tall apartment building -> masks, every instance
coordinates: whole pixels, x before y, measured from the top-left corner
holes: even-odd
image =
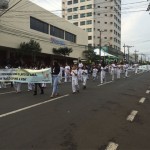
[[[64,18],[70,22],[88,32],[88,45],[91,46],[97,47],[102,46],[112,46],[118,52],[121,48],[121,0],[62,0],[62,7],[63,11],[62,16]],[[100,35],[101,32],[101,37]]]

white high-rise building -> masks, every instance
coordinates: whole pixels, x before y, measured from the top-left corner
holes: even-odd
[[[63,10],[62,17],[74,24],[87,31],[88,33],[88,45],[91,46],[97,47],[104,46],[111,46],[118,52],[121,48],[121,0],[62,0],[62,8]]]

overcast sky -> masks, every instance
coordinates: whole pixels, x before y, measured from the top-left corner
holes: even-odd
[[[122,44],[121,48],[123,51],[123,45],[125,44],[131,46],[135,46],[129,50],[131,53],[135,51],[135,50],[139,51],[139,53],[147,54],[150,56],[150,14],[149,15],[150,12],[143,11],[141,10],[146,10],[149,2],[142,0],[122,0],[122,40],[121,38]],[[57,10],[61,10],[61,0],[31,0],[35,2],[46,9],[53,11],[54,14],[60,15],[61,13],[61,11],[55,11]]]

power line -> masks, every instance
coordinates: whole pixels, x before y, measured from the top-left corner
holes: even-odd
[[[15,4],[9,8],[4,12],[0,15],[0,17],[1,17],[10,10],[22,1],[23,0],[18,1],[16,4]]]

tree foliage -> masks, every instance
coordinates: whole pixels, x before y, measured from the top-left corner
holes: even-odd
[[[57,49],[55,48],[53,48],[53,53],[56,54],[65,56],[69,56],[72,51],[73,51],[72,48],[65,47],[61,47]]]
[[[42,50],[39,43],[33,40],[30,40],[30,41],[26,43],[27,42],[22,42],[19,47],[18,52],[22,55],[32,55],[34,62],[36,58],[36,55],[42,51]]]
[[[30,40],[30,41],[26,43],[24,42],[21,43],[19,49],[21,53],[27,53],[28,54],[33,53],[37,53],[41,52],[42,49],[41,48],[39,43],[33,40]]]
[[[99,60],[100,60],[100,56],[98,54],[97,56],[93,49],[88,49],[90,50],[85,50],[83,53],[88,61],[89,62],[95,62]]]

